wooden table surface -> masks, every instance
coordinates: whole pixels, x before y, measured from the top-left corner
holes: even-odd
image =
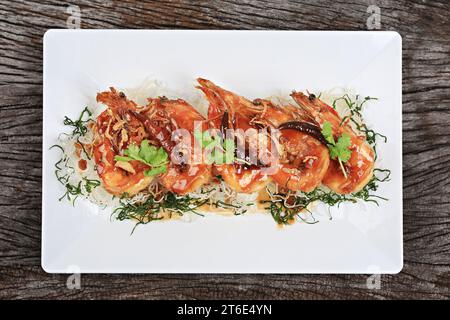
[[[41,240],[42,73],[42,36],[48,28],[66,28],[68,3],[50,0],[38,1],[0,1],[0,160],[0,298],[184,298],[188,299],[209,298],[289,299],[313,298],[448,298],[450,294],[450,49],[450,2],[446,0],[434,1],[346,0],[330,1],[182,1],[70,1],[81,9],[81,28],[113,28],[250,29],[339,30],[367,30],[368,4],[377,4],[381,10],[381,30],[396,30],[403,36],[403,129],[404,221],[404,269],[399,275],[382,275],[380,289],[366,289],[366,275],[81,275],[81,289],[70,290],[66,286],[67,275],[48,275],[40,268]]]

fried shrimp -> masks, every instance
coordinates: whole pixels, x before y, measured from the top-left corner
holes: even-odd
[[[350,159],[343,164],[343,169],[337,160],[331,160],[327,171],[322,182],[333,191],[342,194],[354,193],[359,191],[369,182],[373,175],[375,156],[374,150],[366,141],[365,137],[357,135],[350,125],[346,121],[343,122],[337,111],[313,95],[308,95],[298,92],[293,92],[291,96],[308,115],[314,121],[322,128],[325,121],[330,123],[334,137],[338,137],[345,133],[349,135],[351,144],[349,148],[351,151]]]
[[[253,103],[263,106],[263,112],[254,120],[260,123],[266,125],[272,126],[279,129],[280,158],[277,172],[271,177],[279,186],[294,191],[310,192],[320,185],[328,168],[329,162],[329,153],[326,145],[318,127],[310,123],[304,121],[300,109],[291,105],[281,106],[276,105],[269,100],[257,99]]]
[[[110,91],[102,92],[97,95],[97,101],[105,104],[108,108],[98,116],[94,128],[95,136],[96,136],[93,147],[93,151],[97,172],[103,183],[104,188],[110,193],[114,195],[121,195],[126,194],[131,196],[146,188],[154,178],[144,176],[144,171],[150,168],[148,166],[138,161],[132,161],[128,162],[120,161],[115,161],[115,156],[118,155],[131,144],[140,144],[143,139],[147,138],[147,134],[143,125],[134,115],[138,111],[138,106],[133,102],[127,99],[125,95],[121,92],[117,92],[114,88],[110,88]]]
[[[196,124],[200,124],[201,130],[206,130],[206,124],[205,120],[201,114],[195,110],[192,106],[182,99],[170,100],[164,97],[148,99],[148,104],[145,111],[136,115],[144,124],[152,139],[166,151],[170,156],[171,161],[167,166],[167,171],[159,176],[159,182],[167,189],[178,194],[183,195],[194,191],[211,180],[211,165],[196,160],[193,150],[194,142],[194,131]]]
[[[209,102],[208,117],[212,127],[220,131],[223,137],[228,135],[227,131],[231,131],[237,145],[243,146],[240,151],[235,148],[235,158],[233,163],[215,163],[214,168],[216,175],[220,175],[227,184],[234,190],[241,193],[252,193],[261,190],[271,181],[270,176],[266,173],[268,164],[261,162],[257,155],[252,163],[249,153],[250,145],[257,144],[267,149],[267,138],[257,132],[257,126],[251,123],[256,111],[261,109],[246,98],[225,90],[208,80],[199,78],[198,81],[200,85],[198,88],[202,90]]]

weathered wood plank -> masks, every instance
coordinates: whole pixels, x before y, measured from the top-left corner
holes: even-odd
[[[82,275],[82,290],[70,290],[66,288],[66,275],[47,275],[40,269],[42,113],[42,37],[47,28],[66,28],[67,4],[59,1],[0,1],[0,156],[0,269],[0,298],[267,298],[285,299],[298,298],[448,298],[450,294],[450,186],[450,24],[450,3],[446,1],[380,1],[382,30],[397,30],[403,37],[403,107],[404,203],[405,267],[400,275],[382,276],[382,290],[367,290],[365,286],[366,276],[334,275],[313,276],[301,275]],[[236,0],[216,1],[158,1],[141,2],[127,1],[70,1],[82,9],[81,28],[279,29],[336,30],[366,30],[367,8],[373,1],[240,1]]]

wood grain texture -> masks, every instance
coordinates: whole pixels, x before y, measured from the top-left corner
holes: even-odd
[[[379,0],[367,1],[345,0],[331,1],[177,1],[70,1],[82,9],[81,28],[277,29],[314,30],[366,30],[367,8],[370,3],[381,7],[381,30],[396,30],[403,36],[403,71],[404,243],[405,268],[399,275],[382,275],[381,290],[368,290],[365,285],[367,277],[360,275],[82,275],[82,290],[66,289],[66,275],[48,275],[40,267],[41,209],[42,98],[42,36],[48,28],[66,28],[68,3],[58,1],[0,1],[0,151],[0,298],[148,298],[152,299],[167,298],[258,298],[289,299],[312,298],[449,298],[450,294],[450,8],[449,1],[401,1]]]

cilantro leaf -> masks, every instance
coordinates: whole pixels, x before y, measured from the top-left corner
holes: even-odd
[[[156,152],[157,152],[157,148],[149,144],[148,140],[143,140],[141,143],[139,153],[139,157],[143,159],[147,163],[152,163],[153,158]]]
[[[234,161],[235,154],[235,150],[236,146],[235,145],[235,141],[230,139],[225,139],[223,145],[223,147],[225,151],[225,163],[230,164]]]
[[[166,166],[158,166],[160,167],[155,167],[144,172],[144,175],[147,176],[152,176],[157,175],[163,173],[165,173],[167,171]]]
[[[323,123],[322,130],[322,134],[326,140],[329,144],[334,145],[335,143],[334,136],[333,138],[331,123],[327,121]]]
[[[145,163],[145,160],[139,155],[140,151],[139,147],[137,145],[133,144],[132,144],[127,147],[129,148],[124,150],[124,155],[128,157],[129,158],[128,160],[124,159],[121,161],[125,161],[136,160]]]
[[[127,162],[133,160],[135,160],[129,157],[116,155],[115,158],[114,156],[115,161],[122,161]]]
[[[202,132],[198,130],[197,129],[194,133],[194,137],[198,140],[203,148],[205,148],[209,146],[215,140],[210,134],[208,131]]]
[[[352,151],[348,148],[351,146],[351,142],[350,137],[347,133],[343,133],[339,138],[337,144],[336,142],[336,147],[339,151],[339,155],[338,156],[341,160],[342,162],[346,162],[350,159],[351,153]]]
[[[208,164],[216,163],[217,164],[223,164],[224,162],[228,164],[232,163],[234,159],[234,154],[235,144],[233,140],[229,139],[224,140],[222,146],[222,142],[221,137],[213,136],[207,131],[202,132],[197,130],[194,133],[194,137],[199,141],[202,147],[207,152],[205,156]]]
[[[228,152],[233,152],[235,148],[235,143],[234,141],[230,139],[226,139],[224,142],[223,146],[225,151]]]
[[[331,146],[329,146],[330,158],[334,160],[337,158],[338,158],[339,153],[337,148],[334,146],[329,145]]]
[[[208,131],[207,131],[203,133],[203,138],[202,145],[203,147],[207,147],[214,143],[216,139],[213,138]]]
[[[153,158],[151,163],[155,166],[160,166],[158,165],[166,164],[168,161],[168,155],[163,148],[159,148]]]
[[[144,172],[147,177],[148,176],[154,175],[166,172],[166,168],[164,165],[168,163],[168,155],[162,147],[158,148],[152,145],[150,145],[148,140],[142,140],[140,147],[135,144],[130,144],[127,149],[124,150],[124,156],[117,155],[113,158],[117,161],[128,161],[135,160],[144,163],[152,168]]]
[[[351,142],[349,134],[345,133],[345,132],[339,137],[337,142],[336,142],[332,133],[332,128],[330,122],[327,121],[323,123],[322,130],[322,134],[328,143],[328,147],[330,152],[330,157],[334,160],[338,159],[340,163],[341,162],[347,162],[350,158],[352,151],[348,148],[351,146]]]
[[[194,136],[197,140],[198,141],[202,144],[203,138],[203,133],[201,131],[197,130],[194,131]]]

